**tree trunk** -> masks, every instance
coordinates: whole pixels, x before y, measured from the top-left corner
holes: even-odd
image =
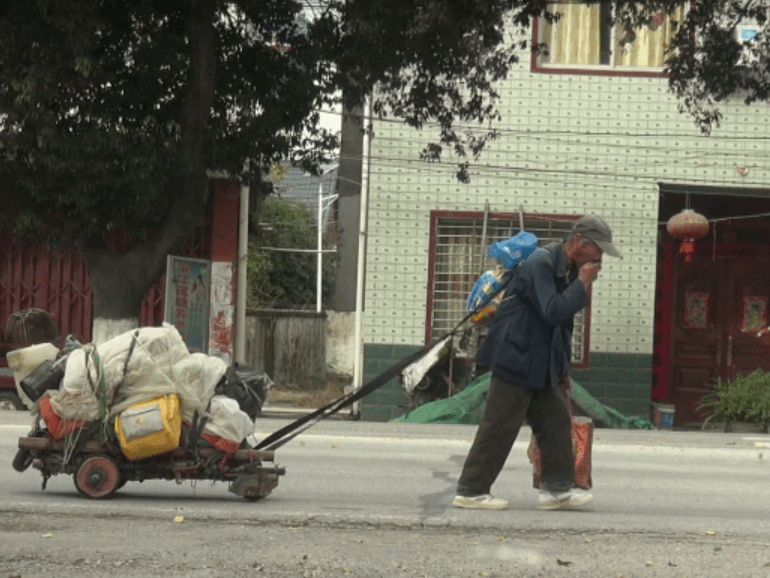
[[[135,247],[121,254],[113,254],[101,238],[90,243],[78,243],[78,248],[89,273],[93,298],[93,323],[92,340],[97,343],[103,342],[119,334],[130,330],[138,326],[142,302],[145,295],[162,273],[166,255],[170,249],[156,238]]]
[[[125,252],[116,255],[109,249],[103,238],[87,239],[76,243],[90,276],[94,303],[94,340],[109,338],[114,331],[127,330],[137,326],[142,301],[146,293],[165,270],[167,255],[184,242],[201,220],[208,190],[208,180],[205,156],[205,134],[215,96],[216,38],[214,27],[215,4],[214,0],[190,0],[186,26],[190,58],[190,65],[181,121],[182,180],[175,184],[174,201],[157,235]]]

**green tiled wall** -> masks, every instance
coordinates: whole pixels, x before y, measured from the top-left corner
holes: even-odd
[[[573,370],[572,377],[601,402],[628,416],[649,416],[650,400],[652,355],[641,354],[592,353],[590,359],[591,368],[582,370]],[[394,379],[365,398],[362,404],[362,419],[368,421],[387,421],[406,412],[399,405],[406,403],[407,399],[398,380]],[[417,346],[366,344],[365,349],[365,382],[371,380],[396,362],[417,350]]]
[[[398,406],[408,402],[398,379],[394,379],[364,398],[361,408],[361,419],[368,421],[386,421],[403,414],[406,410]],[[419,346],[386,345],[376,344],[365,344],[364,355],[364,383],[367,383],[392,365],[420,348]]]
[[[571,376],[592,395],[603,403],[628,416],[650,416],[650,397],[652,378],[652,356],[647,354],[626,354],[593,352],[590,356],[590,369],[573,370]]]

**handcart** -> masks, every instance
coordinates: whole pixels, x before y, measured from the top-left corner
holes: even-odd
[[[193,447],[181,445],[171,452],[139,460],[131,460],[124,456],[120,446],[108,441],[103,443],[88,434],[95,428],[86,426],[76,440],[72,433],[65,439],[55,439],[47,428],[36,428],[27,436],[19,439],[19,448],[12,466],[21,473],[31,466],[40,471],[43,477],[43,490],[50,477],[60,474],[71,475],[78,491],[89,498],[102,499],[111,497],[128,482],[141,482],[152,479],[173,480],[180,484],[189,480],[208,480],[229,482],[229,491],[250,501],[255,501],[268,496],[277,485],[279,477],[286,473],[285,468],[274,465],[274,452],[245,447],[232,452],[222,450],[202,439]],[[184,428],[182,438],[190,440],[191,428]]]
[[[44,489],[52,475],[72,475],[77,491],[90,498],[108,498],[127,483],[154,479],[184,481],[207,480],[228,482],[230,491],[249,500],[257,500],[270,494],[286,470],[275,464],[273,450],[252,448],[248,441],[272,381],[265,373],[237,363],[228,367],[222,360],[203,354],[189,352],[176,328],[168,325],[135,329],[100,345],[82,344],[69,337],[61,350],[51,343],[36,344],[11,351],[7,355],[21,397],[32,412],[33,424],[28,435],[19,439],[18,451],[11,465],[21,473],[32,467],[42,472]]]
[[[59,424],[53,432],[51,422],[39,419],[31,432],[19,441],[19,449],[12,466],[21,473],[31,466],[39,470],[43,477],[43,489],[50,477],[60,474],[72,475],[77,490],[90,498],[108,498],[129,481],[140,482],[151,479],[175,480],[178,484],[188,480],[211,480],[228,482],[230,491],[249,500],[257,500],[270,494],[277,485],[279,477],[287,472],[275,464],[274,451],[319,421],[351,405],[396,377],[401,377],[425,357],[431,366],[431,353],[441,349],[463,326],[475,314],[483,308],[506,287],[504,283],[494,289],[446,335],[394,364],[362,387],[352,391],[275,431],[252,448],[243,438],[238,448],[222,447],[223,440],[205,436],[197,424],[184,422],[172,448],[153,456],[137,459],[127,456],[123,443],[118,444],[111,435],[106,435],[105,422]],[[252,388],[239,389],[237,381],[221,392],[219,385],[204,398],[213,400],[211,394],[219,392],[237,398],[242,410],[254,397]],[[141,339],[136,329],[125,356],[118,347],[115,357],[123,366],[122,377],[129,375],[133,362],[132,352]],[[174,337],[183,351],[181,363],[185,363],[186,350],[175,330],[166,328],[141,331],[166,331],[164,338]],[[98,348],[103,362],[105,355],[101,348],[109,349],[109,342]],[[44,390],[49,387],[42,381],[38,389]],[[421,379],[413,374],[413,380],[416,384]],[[144,387],[148,392],[157,393],[153,388]],[[71,430],[62,435],[60,427]],[[120,390],[123,381],[114,387]],[[174,351],[173,346],[163,350]],[[260,404],[267,395],[261,395]],[[68,372],[71,361],[67,361]]]

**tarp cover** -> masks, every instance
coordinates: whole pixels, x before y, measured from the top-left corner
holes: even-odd
[[[440,423],[479,424],[491,376],[490,372],[479,377],[467,386],[459,393],[451,397],[434,401],[421,405],[406,414],[390,420],[396,422],[419,423]]]
[[[440,423],[479,424],[492,373],[486,373],[475,380],[455,396],[426,403],[390,421],[394,422],[421,423]],[[649,418],[638,416],[625,416],[618,411],[602,403],[592,396],[576,381],[572,380],[572,391],[570,396],[574,404],[594,419],[599,426],[620,429],[655,429]]]
[[[162,395],[175,393],[180,397],[182,419],[190,421],[196,411],[203,413],[214,393],[214,389],[227,369],[223,360],[200,353],[190,354],[176,328],[165,323],[162,327],[145,327],[122,334],[96,347],[90,344],[71,352],[66,362],[65,374],[59,390],[50,392],[52,407],[61,418],[91,421],[99,418],[100,402],[108,407],[110,415],[116,415],[132,405]],[[104,384],[104,401],[96,389],[101,377]],[[98,362],[95,354],[98,349]]]

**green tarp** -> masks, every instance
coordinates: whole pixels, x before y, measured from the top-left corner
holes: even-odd
[[[467,386],[459,393],[451,397],[434,401],[418,406],[404,415],[390,420],[396,422],[421,423],[441,423],[478,424],[480,419],[490,381],[491,373],[487,373],[479,377]]]
[[[593,419],[597,426],[620,429],[641,429],[650,430],[655,428],[648,417],[638,416],[625,416],[617,410],[600,402],[595,398],[578,383],[572,379],[572,390],[570,395],[574,407],[580,408],[584,413]]]
[[[491,376],[490,372],[479,377],[467,386],[459,393],[449,398],[438,400],[424,404],[399,417],[392,419],[393,422],[418,423],[440,423],[479,424]],[[571,396],[574,406],[592,418],[599,427],[630,429],[655,429],[649,418],[637,416],[625,416],[616,410],[602,403],[589,394],[581,385],[573,380]]]

